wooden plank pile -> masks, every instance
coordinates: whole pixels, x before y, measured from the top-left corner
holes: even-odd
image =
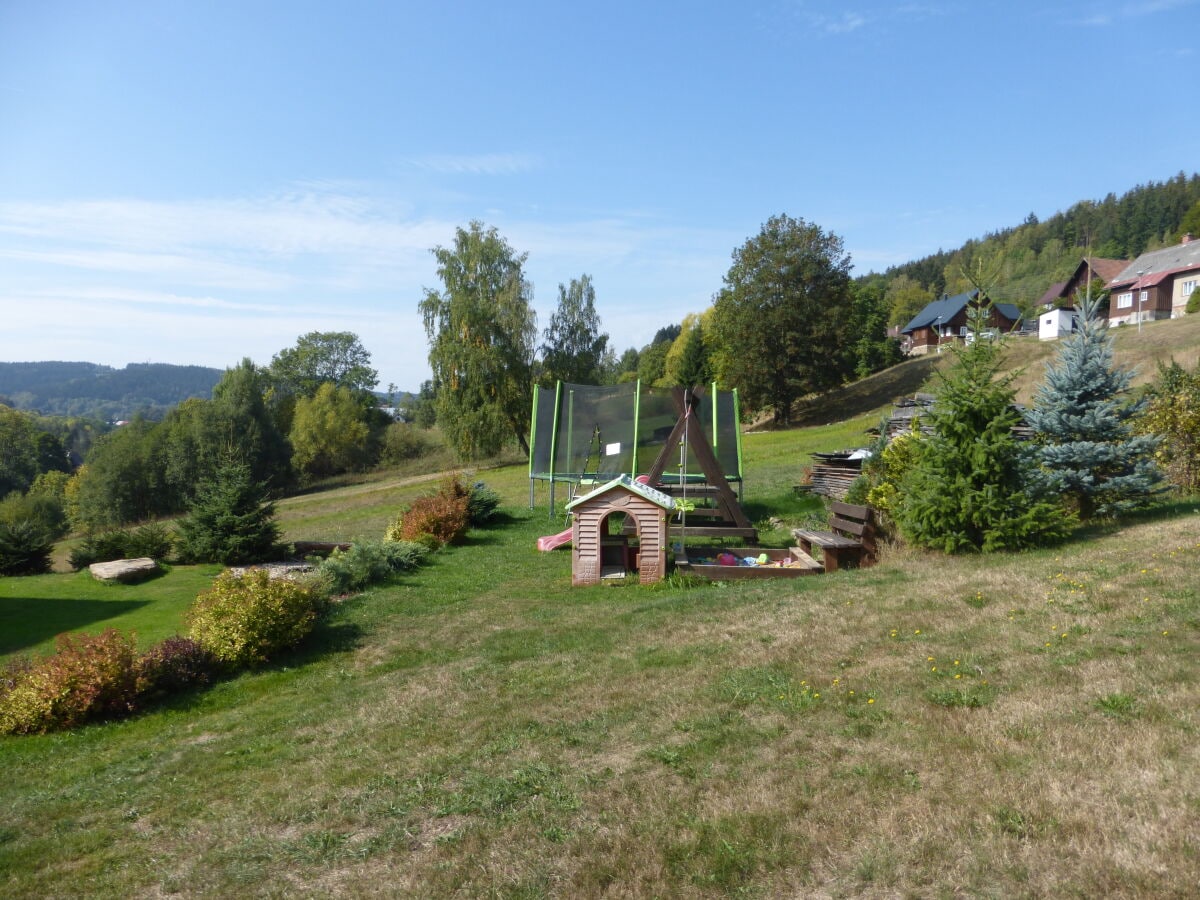
[[[839,500],[844,499],[851,484],[860,476],[862,469],[862,451],[852,451],[848,450],[834,453],[814,453],[810,489],[812,493]]]

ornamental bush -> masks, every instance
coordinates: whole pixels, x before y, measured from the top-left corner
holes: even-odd
[[[1147,405],[1136,426],[1143,433],[1156,435],[1161,438],[1155,453],[1156,459],[1164,469],[1170,481],[1184,491],[1193,492],[1200,490],[1200,361],[1189,371],[1172,358],[1169,364],[1159,363],[1157,378],[1147,391]],[[1193,297],[1200,295],[1199,290],[1193,293]]]
[[[296,645],[308,635],[314,626],[323,599],[314,587],[282,579],[271,579],[267,570],[249,570],[240,576],[227,571],[218,576],[211,589],[199,595],[186,614],[188,635],[223,665],[232,668],[252,667],[265,663],[276,653]]]
[[[10,665],[0,677],[0,733],[16,734],[37,733],[72,727],[91,720],[128,714],[135,706],[137,695],[137,659],[134,634],[126,636],[110,628],[98,635],[66,634],[57,637],[55,654],[36,661],[22,660]]]
[[[423,535],[432,536],[440,545],[456,542],[464,536],[470,523],[470,492],[457,476],[452,476],[445,480],[437,493],[416,498],[400,519],[389,526],[386,535],[388,540],[415,541]]]
[[[139,697],[153,697],[174,693],[211,683],[217,667],[216,660],[203,646],[193,639],[177,635],[166,639],[149,649],[136,662],[136,690]]]

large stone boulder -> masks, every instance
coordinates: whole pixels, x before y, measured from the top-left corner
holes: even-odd
[[[152,576],[160,570],[156,561],[150,558],[138,558],[96,563],[89,565],[89,572],[95,578],[102,581],[128,583],[136,582]]]

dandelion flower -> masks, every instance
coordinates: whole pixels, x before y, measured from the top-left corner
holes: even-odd
[[[870,705],[875,703],[875,699],[873,698],[869,698],[867,702],[869,706]]]

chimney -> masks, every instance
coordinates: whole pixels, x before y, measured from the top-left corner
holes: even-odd
[[[1181,244],[1185,245],[1190,243],[1193,239],[1192,233],[1184,233],[1181,239]]]

